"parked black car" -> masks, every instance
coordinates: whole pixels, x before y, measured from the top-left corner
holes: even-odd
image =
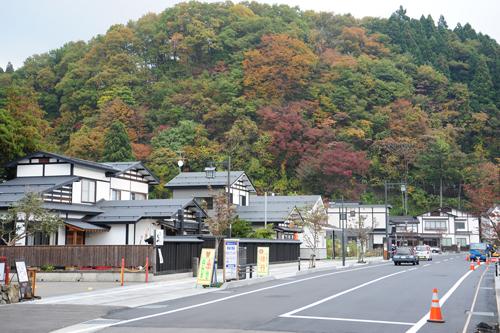
[[[401,265],[401,263],[413,263],[413,265],[417,264],[418,265],[419,264],[419,260],[418,256],[414,253],[413,249],[405,247],[402,247],[397,249],[393,256],[393,260],[395,265]]]

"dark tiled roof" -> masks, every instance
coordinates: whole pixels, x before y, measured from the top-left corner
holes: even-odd
[[[89,218],[85,221],[95,223],[134,223],[144,218],[161,219],[171,219],[176,218],[178,209],[185,209],[190,207],[194,210],[200,210],[203,214],[203,211],[193,199],[172,199],[156,200],[138,200],[102,201],[96,203],[97,208],[101,209],[103,213]]]
[[[319,200],[321,200],[321,196],[317,195],[312,195],[308,196],[267,196],[267,223],[281,223],[285,221],[295,207],[299,208],[309,205],[314,205]],[[264,222],[265,218],[265,196],[250,196],[249,201],[249,206],[239,206],[236,208],[235,215],[238,215],[240,219],[246,220],[248,222]]]
[[[103,164],[119,170],[115,172],[107,172],[105,176],[112,177],[116,177],[130,170],[135,168],[142,176],[144,176],[150,185],[157,185],[161,183],[159,181],[139,160],[135,162],[113,162],[101,163]]]
[[[80,180],[80,177],[76,176],[47,176],[43,177],[20,177],[0,184],[0,207],[7,207],[11,204],[23,198],[27,186],[34,191],[43,191],[43,193],[47,193],[53,190]]]
[[[206,172],[185,172],[178,175],[165,185],[164,187],[170,189],[192,187],[203,187],[205,188],[209,185],[214,188],[222,187],[227,186],[228,172],[216,172],[216,177],[212,179],[206,178]],[[231,185],[240,180],[245,184],[247,191],[255,193],[256,191],[252,183],[244,171],[230,171],[230,179]]]

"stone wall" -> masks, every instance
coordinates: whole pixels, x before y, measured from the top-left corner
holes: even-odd
[[[11,284],[7,285],[0,285],[0,305],[15,303],[19,302],[20,292],[19,288],[19,284]]]

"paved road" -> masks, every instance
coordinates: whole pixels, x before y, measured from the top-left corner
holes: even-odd
[[[274,270],[279,279],[240,288],[219,290],[215,289],[194,288],[192,281],[178,281],[162,284],[138,285],[89,293],[48,298],[41,301],[14,306],[18,312],[37,313],[48,311],[60,311],[61,321],[67,316],[80,325],[67,327],[56,320],[54,324],[46,322],[36,330],[42,332],[61,329],[57,332],[90,332],[94,331],[113,332],[228,332],[392,332],[462,332],[466,326],[466,332],[476,332],[476,326],[481,323],[493,326],[498,323],[498,317],[492,269],[483,264],[475,271],[470,271],[470,266],[463,255],[442,255],[416,266],[394,266],[390,262],[331,270],[305,275],[286,274],[287,269]],[[433,288],[437,288],[440,297],[442,313],[446,323],[427,323]],[[79,313],[83,316],[79,319],[74,317]],[[294,268],[288,268],[289,273],[294,272]]]

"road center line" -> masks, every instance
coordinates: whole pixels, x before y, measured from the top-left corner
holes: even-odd
[[[411,325],[409,326],[415,325],[414,323],[398,322],[383,321],[371,320],[356,319],[338,318],[323,317],[305,316],[298,316],[294,315],[292,316],[288,316],[288,318],[309,319],[325,320],[338,321],[358,322],[369,323],[387,324],[400,325]]]

